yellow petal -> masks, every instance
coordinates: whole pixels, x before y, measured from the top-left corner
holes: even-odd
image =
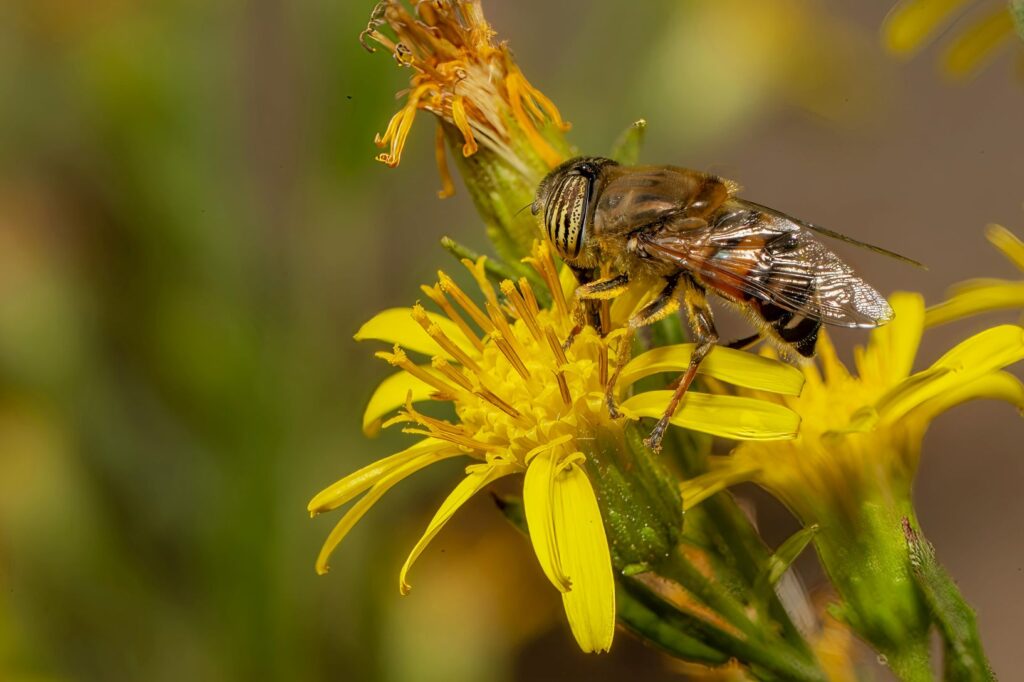
[[[330,555],[359,520],[392,486],[418,470],[446,456],[453,456],[453,454],[433,453],[422,455],[391,469],[388,473],[378,479],[368,492],[353,505],[331,531],[318,556],[315,566],[317,573],[322,575],[328,572],[329,568],[328,562]]]
[[[552,488],[557,469],[553,451],[548,449],[536,455],[530,462],[525,476],[523,492],[524,508],[530,539],[539,562],[545,575],[558,590],[564,592],[570,589],[569,578],[562,569],[553,525],[552,500]]]
[[[995,246],[1020,270],[1024,272],[1024,243],[1009,230],[1001,225],[995,224],[989,224],[986,230],[986,238]]]
[[[562,564],[571,581],[571,590],[562,593],[563,603],[573,635],[584,652],[605,652],[611,648],[615,627],[615,587],[609,547],[598,503],[590,481],[581,467],[574,462],[557,475],[552,491],[553,501],[551,507],[555,537]]]
[[[779,440],[792,439],[797,435],[800,419],[795,412],[778,404],[751,398],[709,394],[691,391],[686,393],[677,411],[670,421],[674,425],[735,440]],[[631,397],[620,405],[620,410],[627,416],[632,418],[647,417],[660,418],[665,410],[673,392],[668,390],[644,392]]]
[[[431,438],[427,438],[404,450],[375,462],[343,478],[317,494],[309,503],[307,508],[312,516],[334,509],[346,503],[369,488],[388,472],[410,460],[426,454],[435,454],[448,450],[452,455],[459,454],[459,450],[449,442]]]
[[[400,371],[384,379],[377,387],[369,400],[363,416],[362,427],[364,434],[368,436],[375,436],[380,432],[382,418],[397,408],[402,407],[406,404],[408,397],[413,404],[427,399],[438,390],[405,371]],[[432,374],[438,374],[429,366],[420,366],[423,371]]]
[[[1004,401],[1014,405],[1019,410],[1024,410],[1024,386],[1019,379],[1007,372],[1002,371],[985,375],[973,381],[953,389],[924,403],[912,413],[913,418],[929,422],[940,414],[962,403],[977,399],[987,399]]]
[[[412,317],[413,308],[393,308],[382,311],[365,323],[354,336],[357,341],[368,340],[378,340],[399,345],[408,350],[429,355],[437,355],[452,360],[450,355],[440,347]],[[426,312],[428,319],[435,324],[461,349],[471,355],[476,355],[476,349],[468,343],[457,325],[446,317],[430,312]]]
[[[892,385],[909,376],[918,351],[924,327],[925,310],[923,297],[919,294],[907,292],[896,292],[889,299],[895,314],[894,320],[888,324],[872,331],[866,352],[858,358],[858,374],[865,381],[881,386]]]
[[[936,36],[941,25],[950,20],[955,12],[967,4],[968,0],[905,0],[896,5],[886,18],[882,29],[884,45],[893,53],[902,56],[907,56],[919,50],[932,38]]]
[[[749,353],[723,347],[715,347],[699,367],[699,372],[737,386],[789,395],[799,395],[805,378],[801,371],[790,365]],[[653,349],[634,358],[624,367],[619,379],[619,387],[624,388],[644,377],[663,372],[684,371],[688,366],[694,344],[687,343]]]
[[[409,593],[410,587],[406,580],[409,570],[421,553],[459,508],[475,494],[495,480],[515,472],[515,468],[508,466],[496,466],[482,465],[474,468],[456,487],[442,504],[428,525],[426,530],[408,556],[400,572],[400,591],[403,595]]]
[[[949,299],[928,309],[926,319],[927,326],[931,327],[979,314],[997,310],[1017,310],[1024,309],[1024,282],[992,279],[966,281],[956,288]]]
[[[876,403],[875,407],[883,423],[891,423],[924,402],[973,381],[982,376],[1024,359],[1024,329],[1015,325],[1002,325],[982,332],[960,343],[936,362],[928,369],[913,375],[889,391]]]

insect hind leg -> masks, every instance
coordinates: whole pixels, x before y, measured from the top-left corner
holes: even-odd
[[[655,452],[660,452],[664,435],[670,421],[694,378],[701,363],[717,342],[719,337],[714,326],[711,310],[707,303],[705,291],[697,282],[687,276],[686,281],[687,286],[683,301],[694,333],[696,343],[687,369],[679,381],[663,415],[656,424],[650,436],[643,442]]]

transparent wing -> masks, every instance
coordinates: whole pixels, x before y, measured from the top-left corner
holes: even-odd
[[[693,230],[673,230],[670,224],[658,231],[639,235],[651,256],[676,262],[697,275],[710,286],[727,296],[739,293],[830,325],[852,327],[876,327],[892,319],[892,309],[879,293],[855,274],[851,267],[828,249],[795,220],[741,200],[730,200],[712,219],[706,227]]]

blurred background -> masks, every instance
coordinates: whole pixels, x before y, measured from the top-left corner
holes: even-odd
[[[394,489],[345,540],[327,577],[316,577],[312,562],[335,517],[309,521],[304,507],[313,493],[356,468],[400,448],[400,433],[367,441],[358,429],[364,402],[387,368],[351,339],[359,324],[383,307],[410,304],[450,259],[436,244],[445,233],[484,251],[487,244],[465,192],[438,202],[430,121],[420,120],[398,170],[374,162],[373,134],[382,131],[408,78],[386,54],[368,55],[357,42],[373,0],[175,0],[8,0],[0,5],[0,562],[0,680],[446,680],[681,679],[658,654],[621,635],[609,657],[585,657],[572,644],[555,591],[549,589],[526,542],[479,495],[438,538],[418,566],[415,591],[400,599],[396,571],[459,469],[435,466]],[[742,182],[749,198],[925,261],[928,272],[839,248],[879,290],[916,289],[936,303],[949,284],[971,276],[1015,276],[981,234],[986,223],[999,221],[1024,236],[1024,148],[1020,46],[1009,42],[974,80],[951,84],[936,69],[934,47],[906,65],[885,56],[877,36],[888,2],[722,0],[623,2],[492,0],[484,8],[534,84],[558,103],[582,151],[602,154],[625,126],[643,116],[650,124],[643,160],[709,169]],[[996,672],[1010,680],[1021,663],[1019,615],[1024,612],[1024,426],[1008,406],[978,403],[941,418],[928,435],[917,493],[923,527],[974,608]],[[773,543],[794,529],[786,512],[754,490],[742,490]],[[921,359],[929,362],[959,339],[995,320],[987,318],[929,332]],[[810,552],[799,568],[812,593],[823,581]],[[838,333],[846,353],[863,334]]]

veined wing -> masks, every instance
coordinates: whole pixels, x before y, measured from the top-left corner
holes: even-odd
[[[692,230],[673,230],[671,224],[658,231],[639,235],[646,250],[654,257],[676,262],[695,274],[710,287],[726,297],[743,301],[751,298],[830,325],[852,327],[876,327],[892,319],[894,313],[884,297],[854,273],[853,269],[828,249],[797,221],[779,213],[765,211],[759,206],[733,198],[714,214],[706,227]]]

